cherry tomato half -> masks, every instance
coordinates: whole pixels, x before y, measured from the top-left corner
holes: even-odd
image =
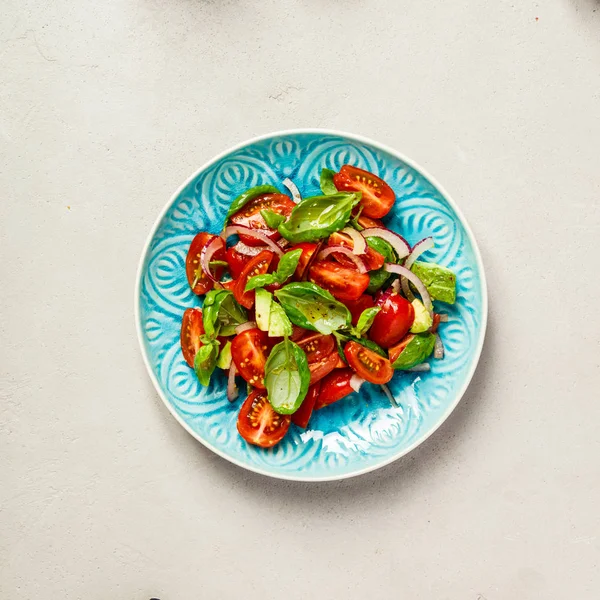
[[[307,394],[300,407],[296,412],[291,415],[292,421],[293,423],[302,428],[306,428],[307,426],[313,411],[315,403],[319,395],[321,382],[319,382],[309,387]]]
[[[266,250],[261,252],[250,261],[246,265],[238,278],[233,291],[235,298],[239,304],[249,309],[253,306],[255,298],[255,291],[253,290],[246,292],[245,289],[248,279],[254,276],[267,273],[274,256],[273,252]]]
[[[282,440],[289,428],[291,421],[290,415],[283,415],[275,412],[268,401],[266,392],[259,390],[254,390],[243,403],[238,416],[237,429],[242,438],[251,444],[266,448],[272,447]]]
[[[359,257],[364,262],[365,266],[368,271],[380,269],[383,265],[385,261],[385,257],[369,246],[367,246],[366,252]],[[336,232],[331,234],[328,240],[328,246],[341,246],[353,249],[354,244],[350,236],[340,232]],[[334,258],[341,264],[350,268],[354,267],[354,263],[347,257],[340,253],[332,253],[330,256]]]
[[[372,383],[379,384],[383,384],[389,382],[393,375],[393,371],[390,361],[371,350],[354,341],[349,341],[344,348],[344,353],[350,367],[356,372],[358,376]]]
[[[340,358],[337,352],[332,352],[332,353],[315,362],[309,363],[310,379],[310,383],[311,385],[319,381],[325,377],[335,369],[338,363],[339,358]]]
[[[405,337],[413,323],[414,319],[414,309],[411,303],[403,297],[389,289],[376,300],[376,306],[379,306],[381,309],[374,319],[368,334],[370,339],[379,345],[384,348],[389,348]]]
[[[272,343],[267,334],[257,328],[253,328],[242,332],[233,339],[231,346],[232,358],[240,375],[252,386],[261,389],[265,389],[264,382],[266,360]]]
[[[361,213],[358,217],[358,224],[366,229],[371,228],[386,228],[385,224],[379,219],[373,219],[362,214],[362,210]]]
[[[344,369],[337,369],[322,380],[320,392],[314,408],[316,410],[340,400],[354,391],[350,385],[350,381],[354,373],[349,367]]]
[[[190,287],[194,294],[201,295],[206,293],[213,288],[213,283],[203,270],[200,262],[202,250],[217,236],[204,232],[200,232],[193,239],[188,252],[186,260],[186,274]],[[224,260],[226,252],[222,249],[218,249],[213,256],[213,260]],[[214,271],[215,278],[219,279],[223,273],[224,267],[217,267]]]
[[[352,316],[352,324],[356,326],[361,313],[365,310],[374,306],[374,302],[372,297],[367,294],[362,294],[357,300],[351,301],[346,301],[345,303],[347,307],[350,311]]]
[[[304,337],[297,342],[300,347],[306,354],[308,363],[317,362],[330,355],[335,350],[335,341],[333,335],[326,335],[314,332],[308,332]]]
[[[340,170],[340,172],[334,175],[334,184],[339,191],[353,191],[362,192],[362,196],[360,204],[363,208],[362,214],[367,217],[374,218],[380,218],[389,213],[395,201],[395,194],[388,184],[374,174],[350,165],[344,165]]]
[[[277,230],[269,228],[260,212],[262,210],[269,210],[288,217],[295,205],[295,203],[287,196],[283,194],[263,194],[250,201],[231,217],[231,224],[243,226],[262,232],[274,241],[278,240],[281,236]],[[242,235],[239,236],[241,241],[250,246],[258,246],[265,244],[255,238]]]
[[[303,278],[313,260],[316,256],[317,251],[320,247],[320,244],[308,242],[304,242],[294,245],[290,250],[302,249],[302,253],[301,255],[293,277],[297,281],[301,281]]]
[[[401,353],[415,336],[414,334],[409,334],[404,338],[400,342],[389,349],[388,353],[389,359],[392,365],[400,355]]]
[[[204,334],[203,319],[202,310],[198,308],[189,308],[185,310],[182,321],[180,336],[180,342],[183,356],[189,366],[194,368],[194,359],[197,352],[202,345],[200,339],[200,335]]]
[[[364,293],[369,284],[369,276],[365,273],[360,273],[356,270],[345,267],[333,261],[325,260],[316,263],[310,267],[309,276],[310,281],[329,291],[335,297],[342,302],[356,300]]]

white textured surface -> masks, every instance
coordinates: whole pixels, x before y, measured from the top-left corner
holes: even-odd
[[[186,600],[252,598],[529,600],[597,599],[600,588],[600,434],[600,336],[598,259],[600,255],[600,4],[595,0],[404,2],[301,0],[272,1],[114,0],[107,2],[3,0],[0,10],[0,218],[1,228],[0,597],[18,599]],[[490,325],[481,365],[463,402],[445,425],[417,451],[387,469],[353,480],[312,486],[274,481],[242,471],[204,450],[172,419],[152,389],[137,347],[132,312],[133,279],[143,241],[159,209],[185,177],[217,152],[255,134],[297,126],[329,127],[362,133],[399,149],[431,171],[459,202],[480,241],[490,287]]]

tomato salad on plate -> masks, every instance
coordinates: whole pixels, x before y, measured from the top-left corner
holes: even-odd
[[[183,315],[180,340],[183,356],[203,386],[208,386],[216,368],[228,371],[227,398],[232,402],[239,398],[238,377],[246,381],[247,395],[240,408],[236,429],[246,442],[268,449],[283,439],[292,424],[306,429],[313,413],[359,390],[366,381],[380,386],[393,405],[397,405],[387,385],[397,371],[423,373],[430,370],[429,359],[443,359],[444,348],[438,327],[449,317],[438,309],[437,302],[455,303],[456,279],[453,272],[438,264],[417,259],[435,244],[430,236],[411,246],[399,233],[387,229],[382,220],[395,204],[395,193],[389,185],[374,174],[346,164],[337,173],[324,168],[320,176],[322,195],[304,198],[290,179],[283,181],[289,195],[268,184],[249,189],[233,200],[220,235],[200,231],[193,239],[186,260],[186,276],[194,294],[205,296],[202,308],[188,308]]]

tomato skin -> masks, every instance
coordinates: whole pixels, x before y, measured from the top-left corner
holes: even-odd
[[[193,239],[186,258],[186,274],[188,282],[194,294],[201,295],[206,293],[213,288],[214,283],[209,278],[203,270],[200,262],[202,250],[217,236],[206,232],[200,232]],[[219,249],[213,254],[213,260],[225,260],[225,250]],[[224,268],[219,267],[214,270],[214,274],[218,280],[222,275]],[[197,278],[195,287],[194,282]]]
[[[430,330],[433,334],[437,333],[441,317],[441,315],[437,313],[434,313],[432,326]]]
[[[351,301],[346,301],[345,304],[350,311],[352,316],[352,323],[355,327],[361,314],[364,310],[374,307],[374,302],[372,297],[367,294],[362,294],[357,300]]]
[[[381,308],[379,312],[375,317],[369,331],[369,338],[383,348],[390,348],[405,337],[413,323],[414,319],[414,309],[411,303],[403,297],[394,292],[390,293],[386,292],[377,299],[375,304]]]
[[[233,279],[237,279],[241,274],[244,268],[244,267],[251,258],[248,256],[238,251],[236,245],[227,249],[225,255],[225,259],[229,266],[229,270]]]
[[[314,408],[316,410],[320,409],[341,399],[348,395],[354,391],[350,385],[350,381],[354,373],[349,367],[344,369],[337,369],[331,373],[321,381],[321,387],[319,395]]]
[[[269,338],[267,332],[262,331],[257,328],[253,328],[236,335],[232,342],[231,346],[232,358],[240,375],[251,385],[255,388],[265,390],[264,386],[265,366],[268,354],[273,344],[273,338]]]
[[[249,443],[264,448],[270,448],[280,442],[288,431],[291,421],[290,415],[284,415],[276,413],[268,401],[266,392],[259,390],[254,390],[243,403],[238,416],[237,429],[242,438]]]
[[[337,174],[333,177],[334,184],[339,191],[357,191],[362,193],[360,204],[363,208],[362,213],[367,217],[377,219],[382,217],[389,213],[395,202],[395,194],[389,185],[384,181],[372,173],[350,165],[344,165]]]
[[[231,224],[243,226],[259,231],[274,241],[278,240],[281,236],[277,230],[269,228],[263,218],[260,212],[262,210],[269,210],[288,217],[295,205],[295,204],[289,197],[283,194],[262,194],[249,202],[230,218]],[[264,245],[263,241],[241,234],[239,237],[241,241],[249,246],[259,246]]]
[[[267,272],[275,254],[267,250],[261,252],[250,261],[246,265],[237,280],[233,291],[234,296],[238,303],[248,309],[253,308],[255,297],[255,291],[253,290],[246,292],[245,287],[250,277],[260,274],[268,273]]]
[[[355,371],[358,376],[372,383],[379,384],[383,384],[388,382],[392,379],[394,371],[389,360],[356,342],[351,341],[346,344],[344,350],[344,354],[351,369]]]
[[[302,249],[302,253],[295,271],[293,278],[296,281],[302,281],[303,278],[310,264],[316,255],[316,251],[320,248],[320,243],[302,242],[291,247],[290,250]]]
[[[356,270],[345,267],[333,261],[325,260],[314,263],[310,268],[309,273],[309,280],[330,292],[336,298],[342,302],[356,300],[364,293],[369,284],[369,276],[365,273],[360,273]]]
[[[180,336],[180,342],[183,356],[189,366],[193,369],[195,355],[201,346],[203,345],[199,338],[204,332],[202,310],[198,308],[189,308],[185,310],[182,321]]]
[[[400,341],[400,342],[392,347],[388,350],[388,354],[390,362],[393,366],[393,364],[408,344],[415,336],[414,334],[409,334]]]
[[[307,332],[297,343],[306,354],[308,363],[318,362],[332,353],[335,348],[335,341],[333,335],[326,335],[315,332]]]
[[[310,373],[310,385],[315,384],[331,373],[336,367],[338,363],[339,356],[336,351],[318,361],[313,362],[308,365]]]
[[[383,265],[385,261],[385,257],[369,246],[367,246],[366,252],[359,256],[368,271],[380,269]],[[332,233],[328,240],[328,246],[343,246],[353,250],[354,244],[350,236],[339,232]],[[332,253],[330,256],[343,265],[351,268],[355,267],[354,263],[347,257],[340,253]]]
[[[316,384],[310,386],[306,396],[302,404],[298,410],[291,415],[292,422],[302,428],[306,428],[307,426],[313,411],[315,403],[319,395],[321,383],[317,382]]]
[[[373,228],[386,228],[385,224],[381,220],[377,219],[373,219],[362,214],[362,211],[358,218],[358,224],[366,229]]]

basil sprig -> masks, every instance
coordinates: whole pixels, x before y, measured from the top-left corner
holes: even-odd
[[[294,282],[286,285],[274,293],[291,322],[301,327],[325,334],[330,334],[339,329],[348,327],[351,322],[351,314],[345,305],[336,300],[329,292],[310,282]]]
[[[320,187],[324,195],[332,195],[337,193],[338,191],[333,181],[333,178],[336,173],[329,169],[323,168],[321,172],[320,179]]]
[[[214,339],[219,335],[227,336],[235,334],[235,327],[247,321],[247,314],[244,308],[239,305],[235,299],[231,291],[223,290],[211,290],[206,295],[203,307],[203,324],[206,336],[210,339]]]
[[[270,403],[275,411],[281,414],[292,414],[300,407],[307,393],[310,380],[310,373],[306,356],[303,350],[296,344],[286,338],[285,340],[274,347],[265,365],[265,385]]]
[[[241,209],[246,204],[257,197],[263,194],[274,193],[280,193],[278,189],[270,185],[260,185],[247,190],[234,199],[227,213],[225,220],[225,224],[227,223],[230,217]]]
[[[318,240],[327,237],[332,233],[345,227],[351,215],[352,208],[360,202],[361,193],[338,192],[334,194],[307,198],[295,206],[287,220],[278,226],[278,231],[283,237],[293,243]]]
[[[261,215],[265,221],[268,227],[272,229],[277,229],[279,225],[285,221],[287,217],[269,209],[265,209],[260,211]]]
[[[281,284],[294,274],[303,250],[299,248],[283,255],[280,260],[277,269],[275,273],[257,275],[250,278],[247,283],[245,289],[246,292],[257,288],[277,283]]]
[[[217,360],[219,355],[219,342],[215,340],[206,341],[207,343],[200,347],[195,356],[194,363],[194,370],[200,382],[203,386],[208,386],[211,376],[214,371],[217,364]]]

